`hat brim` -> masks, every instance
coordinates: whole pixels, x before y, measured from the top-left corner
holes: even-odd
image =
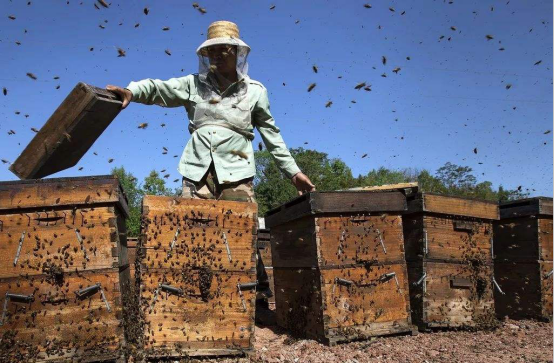
[[[196,53],[199,55],[206,56],[206,48],[211,46],[218,45],[234,45],[239,47],[243,47],[250,51],[250,47],[246,43],[241,40],[237,38],[221,37],[209,39],[205,41],[197,48]]]

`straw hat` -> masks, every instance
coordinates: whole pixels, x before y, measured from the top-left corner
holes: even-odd
[[[239,28],[235,23],[228,21],[217,21],[212,23],[208,28],[207,40],[202,43],[198,48],[196,52],[200,55],[206,56],[206,48],[210,46],[224,44],[234,45],[247,48],[248,51],[250,51],[250,47],[239,38]]]

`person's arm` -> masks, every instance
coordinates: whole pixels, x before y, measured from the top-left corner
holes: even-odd
[[[130,82],[126,89],[130,90],[133,95],[131,101],[151,105],[155,104],[164,107],[176,107],[183,106],[185,101],[189,99],[189,81],[190,77],[186,76],[187,77],[172,78],[166,81],[164,81],[157,79],[146,79],[136,82]]]
[[[268,97],[267,90],[264,86],[261,92],[258,100],[254,107],[252,114],[253,118],[253,124],[258,130],[266,147],[272,156],[278,167],[292,182],[300,193],[305,192],[315,191],[315,187],[306,175],[301,172],[285,144],[280,132],[280,129],[275,125],[275,121],[271,115]]]
[[[184,77],[174,78],[164,81],[157,79],[146,79],[136,82],[130,82],[128,86],[124,89],[116,86],[109,85],[105,88],[118,94],[122,97],[124,103],[122,108],[125,108],[129,102],[135,102],[150,105],[158,105],[164,107],[176,107],[183,106],[185,101],[189,99],[189,77]]]

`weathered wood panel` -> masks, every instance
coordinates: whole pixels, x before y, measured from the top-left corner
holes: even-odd
[[[413,261],[421,258],[446,261],[460,261],[481,260],[492,261],[492,255],[493,227],[491,221],[464,217],[435,214],[428,215],[420,213],[416,213],[404,216],[404,234],[406,254],[406,260]]]
[[[538,240],[539,236],[537,219],[533,218],[522,217],[522,218],[503,219],[494,223],[494,252],[497,261],[501,261],[508,262],[516,260],[523,261],[535,261],[540,258]]]
[[[538,218],[538,242],[540,250],[540,259],[547,261],[553,261],[553,222],[552,218]]]
[[[68,168],[74,166],[119,113],[121,109],[121,102],[114,94],[109,91],[79,82],[76,86],[47,121],[16,160],[10,167],[11,171],[22,179],[38,179]]]
[[[364,263],[404,261],[404,242],[401,216],[384,214],[377,216],[358,215],[349,217],[344,216],[328,215],[315,219],[316,226],[317,244],[319,248],[319,266],[336,266]]]
[[[258,242],[257,240],[259,254],[257,258],[261,258],[262,263],[257,265],[257,269],[262,265],[268,277],[270,291],[275,292],[273,271],[271,250],[270,235],[269,230],[265,230],[262,234],[258,233]],[[272,305],[276,304],[275,303],[275,295],[271,296],[273,297],[267,298],[267,302]]]
[[[428,249],[425,258],[443,260],[469,260],[478,259],[492,261],[491,251],[493,235],[492,223],[487,221],[479,220],[433,216],[424,216],[423,220],[425,239],[423,249]]]
[[[0,328],[4,340],[11,340],[12,344],[3,343],[5,350],[0,351],[0,360],[5,361],[55,361],[72,358],[84,361],[95,361],[120,358],[123,354],[124,341],[121,320],[122,310],[119,273],[116,268],[101,271],[69,272],[53,281],[50,276],[44,275],[4,279],[0,279],[0,306],[6,307]],[[101,283],[101,288],[79,298],[76,291],[92,286]],[[34,297],[31,302],[26,302],[21,299],[11,298],[6,302],[7,293]],[[103,301],[102,294],[106,297]]]
[[[325,337],[323,317],[324,309],[321,291],[321,274],[318,268],[299,268],[297,269],[274,267],[275,288],[276,316],[277,324],[284,328],[294,336],[307,337],[320,340]]]
[[[241,351],[251,349],[254,330],[255,289],[239,291],[238,285],[255,282],[255,273],[224,273],[212,271],[208,269],[192,270],[183,270],[151,269],[147,272],[141,273],[141,307],[145,322],[145,351],[148,356],[154,356],[166,354],[177,356],[191,355],[196,350],[201,350],[208,355],[217,355],[223,350],[236,350]],[[159,284],[180,290],[176,293],[164,288]]]
[[[511,262],[501,262],[495,263],[495,276],[504,294],[495,291],[495,301],[498,315],[501,317],[508,316],[515,319],[519,318],[552,320],[552,261],[537,261],[531,262],[513,261]]]
[[[488,201],[457,197],[426,193],[420,193],[408,201],[408,209],[410,213],[419,212],[423,212],[444,214],[467,217],[495,220],[499,220],[499,211],[497,203]]]
[[[145,236],[144,242],[140,247],[145,258],[140,262],[149,268],[164,268],[201,267],[206,266],[212,269],[231,271],[247,271],[255,269],[256,257],[256,217],[257,207],[254,203],[190,200],[178,198],[146,196],[143,201],[143,228],[142,232]]]
[[[346,337],[351,335],[350,328],[360,326],[370,327],[374,324],[394,322],[405,327],[408,332],[411,328],[408,282],[406,266],[402,264],[392,264],[390,265],[376,265],[365,267],[338,269],[327,269],[321,271],[322,277],[323,303],[326,308],[323,317],[326,329],[337,329],[333,338],[338,339],[337,333],[342,330]],[[371,329],[364,329],[369,335],[364,338],[372,336]]]
[[[553,316],[553,274],[554,274],[552,261],[540,261],[541,283],[541,315],[543,319],[552,320]]]
[[[413,315],[414,322],[423,328],[439,327],[443,328],[458,327],[490,327],[496,324],[494,309],[493,288],[492,283],[493,271],[491,265],[471,265],[460,263],[450,263],[426,261],[418,265],[409,266],[412,284],[410,291],[411,305],[415,308],[422,309]]]
[[[315,218],[307,216],[281,225],[274,226],[271,230],[271,236],[272,262],[273,267],[314,267],[318,265],[318,253],[315,232]]]
[[[117,251],[118,245],[118,238],[115,224],[117,217],[112,207],[93,208],[72,210],[68,209],[49,212],[39,212],[23,214],[14,214],[0,215],[0,277],[8,277],[29,274],[38,274],[59,271],[102,269],[107,268],[118,267],[120,263],[125,265],[126,261],[120,261]]]
[[[42,208],[82,207],[86,208],[92,206],[104,204],[116,205],[128,217],[128,211],[127,200],[116,176],[109,175],[68,178],[57,178],[38,180],[0,182],[0,210],[4,213],[14,213],[22,209],[36,210]]]
[[[553,216],[553,199],[546,197],[536,197],[532,198],[522,199],[513,201],[505,202],[500,205],[500,215],[501,219],[525,217],[542,215],[543,216]]]
[[[325,213],[361,214],[384,212],[391,212],[398,213],[407,210],[406,198],[404,194],[398,191],[376,192],[352,191],[337,191],[335,192],[317,192],[307,193],[292,200],[279,207],[272,210],[266,213],[265,220],[266,226],[271,229],[275,226],[307,216]]]

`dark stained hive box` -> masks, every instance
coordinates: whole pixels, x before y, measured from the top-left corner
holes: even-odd
[[[76,165],[85,153],[119,113],[121,108],[121,102],[112,92],[79,82],[76,86],[47,121],[16,160],[10,167],[11,171],[21,179],[39,179]]]
[[[259,254],[263,262],[264,268],[266,273],[268,277],[270,290],[274,293],[274,282],[272,260],[270,238],[270,229],[258,229],[257,243]],[[270,306],[275,306],[275,294],[266,300]]]
[[[147,357],[172,357],[236,355],[249,351],[253,348],[254,330],[256,263],[257,204],[230,201],[198,200],[153,196],[145,196],[143,200],[143,222],[138,255],[140,267],[136,274],[140,287],[140,303],[143,325],[143,348]]]
[[[316,339],[326,344],[367,338],[373,336],[412,331],[409,300],[407,272],[404,256],[404,245],[401,214],[406,210],[406,196],[399,191],[387,192],[345,192],[316,192],[303,195],[266,214],[265,219],[266,226],[270,228],[275,288],[277,323],[294,334]]]
[[[13,362],[119,361],[123,361],[126,344],[123,321],[124,313],[123,301],[129,287],[129,271],[127,257],[125,219],[128,214],[126,200],[118,180],[112,176],[68,178],[6,182],[0,182],[0,310],[0,334],[3,348],[0,352],[0,361]]]
[[[495,301],[498,315],[513,318],[532,318],[546,320],[552,320],[553,312],[553,296],[552,292],[553,266],[552,258],[553,244],[553,235],[552,198],[538,197],[502,203],[500,207],[500,220],[496,222],[494,228],[495,276],[504,294],[495,291]]]
[[[493,290],[494,286],[492,250],[493,230],[492,222],[499,218],[498,205],[493,202],[425,193],[419,193],[408,198],[408,213],[404,217],[404,234],[410,286],[410,295],[413,321],[421,328],[478,327],[487,327],[495,324]]]

